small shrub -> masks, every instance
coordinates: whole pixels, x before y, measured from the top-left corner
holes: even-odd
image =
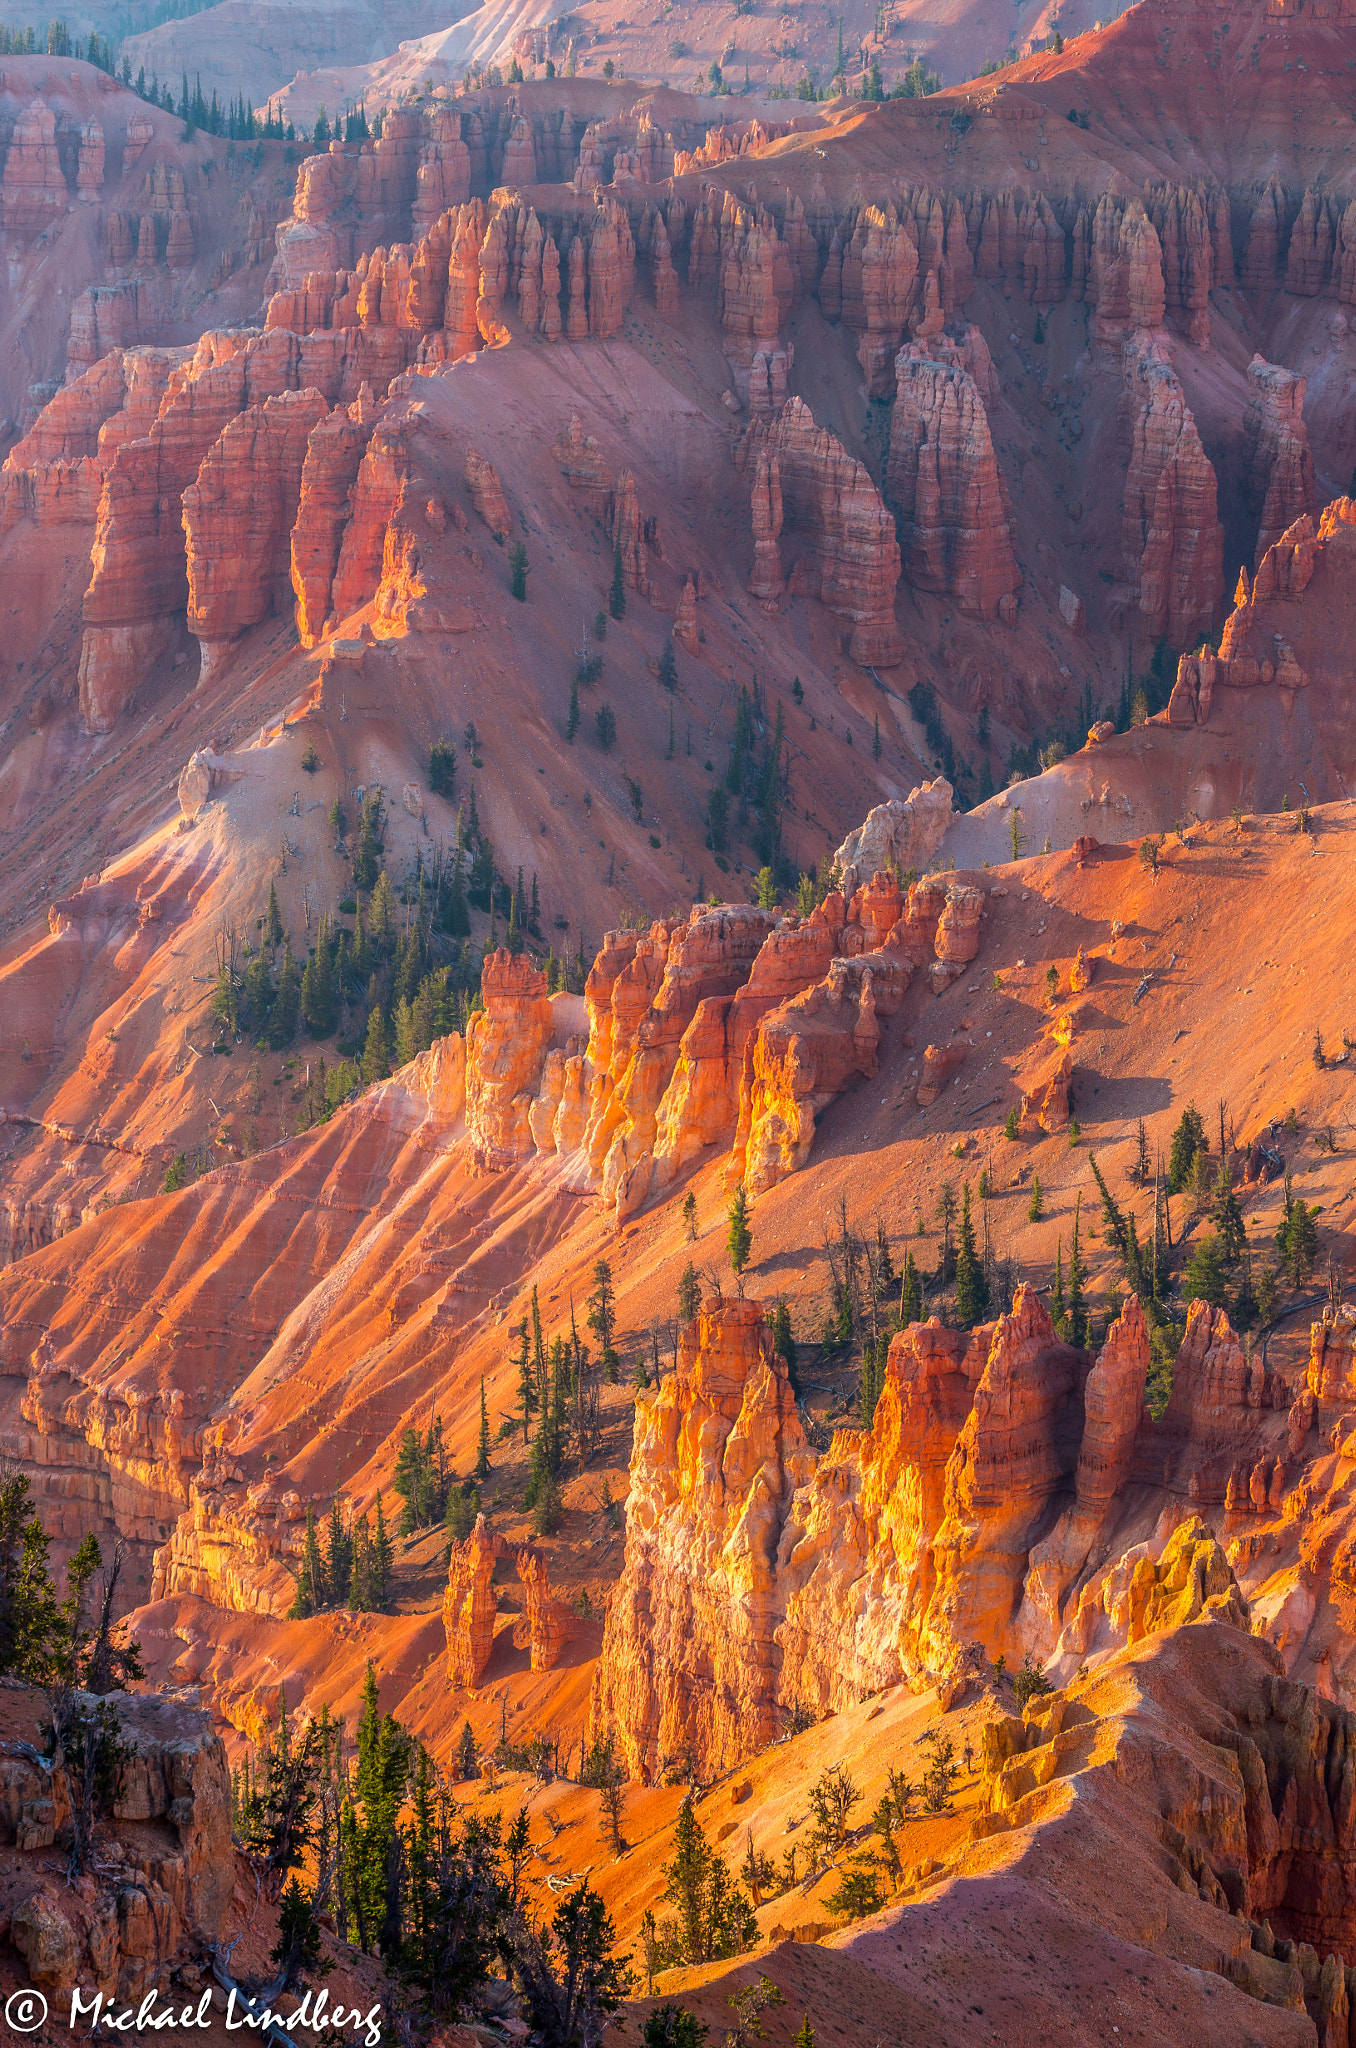
[[[1013,1688],[1019,1711],[1024,1710],[1031,1698],[1050,1694],[1056,1689],[1028,1652],[1021,1669],[1013,1679]]]
[[[317,770],[320,764],[320,758],[314,744],[309,742],[302,755],[300,764],[304,772],[312,776]]]

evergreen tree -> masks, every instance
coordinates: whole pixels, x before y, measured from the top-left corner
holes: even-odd
[[[269,1043],[275,1049],[281,1049],[292,1043],[295,1037],[300,1013],[301,995],[301,981],[289,941],[284,944],[283,960],[268,1026]]]
[[[604,1373],[614,1377],[619,1360],[613,1344],[616,1321],[615,1297],[610,1266],[606,1260],[599,1258],[593,1269],[594,1288],[588,1299],[587,1325],[598,1340]]]
[[[859,1390],[860,1410],[863,1427],[868,1430],[872,1429],[877,1403],[884,1384],[889,1342],[889,1334],[882,1334],[876,1341],[868,1340],[864,1348]]]
[[[1149,1154],[1147,1134],[1144,1122],[1142,1118],[1137,1123],[1136,1158],[1131,1177],[1139,1186],[1147,1186],[1149,1179]]]
[[[382,1494],[379,1489],[376,1496],[374,1526],[371,1551],[371,1596],[373,1606],[380,1612],[387,1607],[393,1592],[393,1548],[384,1517]]]
[[[676,691],[677,681],[677,669],[673,638],[670,633],[666,637],[659,661],[659,679],[663,687],[671,694]]]
[[[484,1379],[482,1375],[480,1383],[480,1418],[476,1459],[474,1470],[476,1478],[482,1479],[488,1476],[491,1470],[490,1447],[490,1435]]]
[[[986,1316],[989,1305],[989,1291],[987,1278],[977,1254],[972,1218],[969,1183],[963,1184],[957,1252],[955,1290],[957,1324],[963,1328],[972,1328]]]
[[[517,601],[525,601],[527,594],[528,561],[526,547],[519,539],[514,545],[510,555],[511,587],[511,594]]]
[[[677,1290],[677,1301],[679,1316],[684,1323],[692,1322],[700,1310],[700,1283],[695,1266],[690,1259],[679,1279]]]
[[[1317,1259],[1318,1246],[1316,1218],[1320,1212],[1317,1205],[1310,1207],[1299,1197],[1291,1197],[1287,1172],[1285,1212],[1275,1239],[1282,1267],[1291,1288],[1297,1291],[1310,1277]]]
[[[332,1599],[344,1597],[351,1580],[353,1547],[351,1539],[343,1524],[338,1497],[332,1502],[328,1524],[325,1566],[327,1583]]]
[[[527,1319],[523,1319],[518,1331],[519,1349],[513,1361],[518,1373],[518,1387],[524,1446],[529,1445],[531,1417],[537,1405],[537,1387],[530,1360]]]
[[[571,684],[569,707],[565,737],[568,744],[573,744],[578,732],[581,720],[578,691],[578,681],[576,677]]]
[[[1208,1232],[1196,1242],[1182,1275],[1182,1293],[1185,1300],[1199,1299],[1217,1307],[1223,1305],[1226,1297],[1225,1264],[1221,1244],[1214,1234]]]
[[[1193,1104],[1189,1104],[1173,1134],[1169,1158],[1168,1189],[1170,1194],[1179,1193],[1190,1184],[1198,1154],[1208,1153],[1209,1147],[1202,1117]]]
[[[304,1618],[318,1612],[328,1603],[328,1576],[321,1554],[313,1505],[308,1504],[306,1512],[305,1535],[301,1568],[298,1574],[296,1593],[291,1612],[295,1618]]]
[[[911,1250],[907,1250],[901,1285],[899,1320],[903,1328],[921,1319],[922,1310],[921,1283]]]
[[[1062,1237],[1057,1242],[1057,1255],[1055,1271],[1050,1300],[1050,1316],[1057,1336],[1062,1336],[1065,1321],[1066,1309],[1062,1254]]]
[[[1085,1269],[1081,1258],[1080,1235],[1081,1189],[1076,1196],[1068,1279],[1067,1307],[1068,1341],[1081,1347],[1086,1339],[1088,1318],[1084,1295]]]
[[[457,1750],[457,1765],[459,1777],[464,1781],[479,1776],[478,1747],[468,1720],[464,1724]]]
[[[1227,1159],[1222,1157],[1212,1190],[1211,1215],[1219,1238],[1222,1257],[1227,1268],[1231,1270],[1237,1266],[1246,1245],[1246,1233],[1240,1204],[1233,1188],[1231,1167]]]
[[[361,1062],[361,1075],[364,1083],[368,1084],[387,1078],[391,1070],[390,1055],[390,1041],[383,1013],[378,1003],[369,1016],[364,1050]]]
[[[336,1010],[333,963],[328,916],[322,916],[319,925],[315,953],[308,961],[302,976],[300,998],[301,1014],[312,1036],[326,1038],[335,1030]]]
[[[272,951],[283,942],[283,930],[276,891],[276,884],[270,880],[269,895],[266,916],[266,943]]]
[[[742,1181],[736,1190],[728,1215],[727,1249],[731,1266],[737,1277],[739,1292],[743,1293],[743,1275],[750,1259],[752,1247],[752,1233],[749,1221],[749,1207],[745,1189]]]
[[[614,548],[613,576],[609,593],[608,607],[611,617],[615,620],[619,620],[624,616],[626,608],[626,596],[623,569],[623,558],[619,537]]]
[[[783,1295],[777,1302],[772,1322],[773,1352],[784,1359],[787,1367],[788,1377],[794,1394],[799,1395],[799,1387],[797,1375],[797,1349],[793,1333],[789,1307]]]

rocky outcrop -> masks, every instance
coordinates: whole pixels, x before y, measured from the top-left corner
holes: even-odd
[[[406,433],[400,426],[382,423],[373,428],[349,495],[350,517],[345,525],[330,590],[329,610],[340,621],[373,599],[381,579],[388,530],[404,492],[409,472],[409,454]],[[330,452],[336,461],[342,460],[346,446],[341,436]],[[316,522],[323,549],[326,528],[323,518]]]
[[[1085,297],[1095,305],[1094,334],[1098,343],[1115,350],[1137,329],[1156,329],[1162,322],[1166,304],[1160,241],[1140,199],[1124,199],[1108,193],[1100,199],[1087,230],[1086,282]],[[1075,278],[1080,272],[1079,233],[1075,228]]]
[[[124,1824],[118,1840],[116,1872],[102,1858],[78,1886],[55,1886],[43,1877],[31,1890],[26,1857],[17,1874],[21,1895],[13,1904],[9,1937],[24,1960],[29,1981],[49,1992],[69,1992],[73,1984],[94,1985],[108,1997],[135,2002],[147,1992],[169,1992],[170,1973],[220,1939],[237,1877],[231,1829],[231,1788],[225,1750],[208,1714],[173,1698],[153,1694],[114,1694],[106,1701],[126,1753],[110,1819]],[[67,1776],[9,1745],[0,1794],[0,1833],[22,1852],[40,1851],[70,1827]],[[95,1698],[76,1695],[93,1712]]]
[[[1284,1440],[1286,1415],[1261,1403],[1265,1374],[1249,1378],[1225,1318],[1194,1304],[1168,1415],[1156,1424],[1144,1407],[1149,1331],[1137,1301],[1128,1301],[1096,1358],[1057,1337],[1043,1302],[1021,1286],[1009,1313],[969,1334],[916,1322],[893,1339],[871,1430],[840,1430],[818,1458],[809,1451],[753,1303],[712,1306],[682,1334],[678,1375],[638,1401],[624,1569],[608,1619],[592,1710],[595,1727],[616,1726],[629,1762],[649,1776],[687,1748],[708,1771],[746,1756],[794,1705],[819,1714],[901,1681],[936,1683],[950,1700],[1000,1653],[1013,1664],[1029,1653],[1066,1670],[1197,1619],[1247,1627],[1247,1607],[1218,1541],[1194,1518],[1222,1444],[1254,1439],[1262,1415]]]
[[[898,875],[918,875],[928,868],[944,836],[952,815],[953,793],[950,784],[940,777],[913,790],[907,800],[892,799],[870,810],[864,823],[848,835],[833,857],[842,879],[842,886],[849,895],[873,874],[894,870]]]
[[[503,1539],[488,1532],[483,1515],[478,1515],[471,1536],[450,1545],[448,1575],[442,1606],[448,1683],[453,1689],[475,1689],[492,1651],[497,1602],[491,1583],[498,1560],[504,1549]]]
[[[1306,379],[1254,355],[1248,371],[1249,399],[1244,421],[1245,454],[1249,503],[1259,523],[1253,569],[1259,567],[1266,552],[1297,519],[1318,512],[1314,472],[1303,415]]]
[[[68,208],[69,196],[56,139],[56,118],[53,111],[41,98],[35,98],[15,119],[4,163],[3,179],[0,183],[0,226],[6,234],[27,239],[41,234]]]
[[[504,541],[511,530],[510,516],[498,476],[492,464],[474,448],[468,448],[465,467],[465,478],[476,512],[497,540]]]
[[[816,596],[845,623],[846,651],[860,665],[895,666],[902,657],[903,641],[894,618],[894,597],[900,571],[900,554],[892,519],[866,469],[849,456],[830,433],[816,427],[811,412],[801,399],[793,397],[769,426],[755,420],[739,444],[735,460],[756,479],[760,454],[777,459],[783,509],[782,544],[791,543],[798,554],[786,579],[792,595]]]
[[[586,1629],[579,1614],[552,1592],[545,1558],[530,1545],[513,1545],[487,1529],[483,1515],[478,1515],[471,1536],[451,1545],[442,1612],[446,1644],[446,1671],[450,1688],[475,1691],[493,1652],[498,1605],[493,1580],[499,1559],[513,1556],[523,1591],[523,1633],[534,1673],[557,1669],[568,1646]]]
[[[510,1166],[534,1152],[529,1113],[555,1023],[544,976],[525,955],[513,956],[502,949],[487,958],[482,971],[483,1008],[471,1014],[467,1029],[466,1105],[467,1132],[477,1164],[488,1167]]]
[[[1266,550],[1251,588],[1242,572],[1233,610],[1225,622],[1217,656],[1206,650],[1181,657],[1166,714],[1173,725],[1207,724],[1212,716],[1227,717],[1231,691],[1273,686],[1292,693],[1310,686],[1312,665],[1333,676],[1333,650],[1344,638],[1346,596],[1356,555],[1356,500],[1343,498],[1326,507],[1317,523],[1306,513]],[[1319,601],[1310,621],[1296,604],[1318,576]]]
[[[652,1779],[684,1757],[715,1771],[762,1747],[780,1732],[775,1644],[778,1546],[795,1490],[813,1469],[784,1364],[774,1352],[759,1303],[710,1302],[680,1336],[677,1371],[656,1389],[637,1392],[625,1563],[609,1605],[603,1653],[590,1711],[594,1726],[615,1729],[630,1773]]]
[[[1152,630],[1180,649],[1211,630],[1222,593],[1223,531],[1218,517],[1216,479],[1165,346],[1134,337],[1126,342],[1123,359],[1126,416],[1130,440],[1123,529],[1125,555],[1138,589],[1138,609]]]
[[[202,675],[205,680],[221,648],[267,615],[290,589],[291,537],[301,497],[302,472],[312,431],[330,411],[319,392],[283,392],[243,411],[227,426],[204,458],[196,480],[182,495],[188,582],[188,627],[202,645]]]
[[[304,647],[318,644],[331,613],[331,593],[350,510],[350,498],[370,436],[361,399],[348,408],[337,407],[312,428],[301,470],[297,511],[290,538],[291,578],[298,634]]]
[[[740,1121],[734,1150],[734,1171],[753,1194],[760,1194],[805,1164],[813,1142],[817,1113],[853,1080],[876,1074],[881,1018],[894,1014],[907,986],[908,968],[898,957],[834,959],[824,980],[775,1008],[761,1024],[746,1053],[740,1089]]]
[[[984,404],[975,383],[960,361],[938,361],[927,344],[912,344],[895,358],[896,400],[892,415],[886,479],[887,496],[899,508],[904,573],[917,588],[952,597],[963,614],[987,619],[997,617],[1002,598],[1020,588],[1021,577],[1014,557],[1007,494],[997,465]]]
[[[805,921],[738,904],[659,921],[646,932],[609,933],[586,982],[587,1039],[561,996],[547,1001],[544,981],[522,960],[485,970],[486,1011],[475,1015],[468,1033],[468,1120],[478,1164],[503,1167],[535,1151],[553,1160],[569,1187],[595,1191],[620,1220],[640,1207],[713,1144],[731,1145],[729,1173],[760,1192],[806,1163],[819,1112],[855,1079],[875,1073],[882,1024],[897,1011],[915,970],[927,963],[929,982],[940,992],[978,952],[983,893],[972,885],[925,880],[903,893],[894,874],[876,873],[847,900],[836,890]],[[880,810],[857,837],[857,856],[875,846],[887,863],[901,853],[933,850],[949,816],[949,786],[940,782]]]

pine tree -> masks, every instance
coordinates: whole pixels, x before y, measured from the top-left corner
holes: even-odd
[[[480,1418],[476,1460],[474,1468],[475,1476],[479,1479],[487,1478],[491,1469],[490,1446],[490,1435],[484,1379],[482,1375],[480,1385]]]
[[[565,736],[568,744],[573,744],[579,730],[581,719],[577,676],[571,683],[569,706]]]
[[[751,1255],[752,1245],[752,1233],[749,1221],[749,1207],[745,1189],[741,1181],[736,1191],[728,1215],[727,1249],[731,1266],[737,1277],[739,1294],[743,1294],[743,1276]]]
[[[800,1394],[797,1373],[797,1349],[793,1333],[790,1311],[786,1299],[783,1295],[777,1302],[772,1323],[772,1333],[774,1354],[782,1357],[787,1367],[788,1377],[794,1394]]]
[[[1057,1336],[1062,1336],[1066,1310],[1062,1254],[1062,1236],[1057,1242],[1057,1259],[1050,1301],[1050,1316]]]
[[[1080,1254],[1080,1225],[1081,1189],[1076,1195],[1068,1278],[1067,1313],[1070,1342],[1082,1347],[1087,1333],[1087,1312],[1084,1297],[1085,1271]]]
[[[373,1605],[380,1611],[387,1607],[393,1591],[393,1548],[384,1517],[382,1494],[379,1489],[376,1496],[374,1525],[371,1554],[371,1591]]]
[[[352,1571],[352,1541],[343,1524],[339,1500],[336,1496],[331,1506],[327,1532],[326,1557],[326,1575],[331,1597],[337,1599],[344,1597],[350,1582]]]
[[[1028,1210],[1028,1220],[1032,1222],[1040,1221],[1043,1212],[1041,1182],[1037,1173],[1033,1177],[1032,1190]]]
[[[1231,1270],[1237,1266],[1246,1245],[1246,1233],[1240,1204],[1233,1188],[1231,1167],[1227,1159],[1222,1158],[1214,1183],[1211,1213],[1219,1237],[1221,1251],[1226,1267]]]
[[[464,1724],[457,1751],[457,1766],[459,1778],[468,1780],[479,1775],[478,1746],[468,1720]]]
[[[677,678],[677,670],[673,638],[671,634],[666,637],[659,661],[659,679],[663,687],[670,693],[676,692]]]
[[[610,1267],[606,1260],[598,1259],[593,1269],[594,1290],[588,1298],[588,1310],[587,1325],[599,1341],[602,1368],[609,1377],[615,1377],[618,1361],[613,1342],[616,1320],[615,1298]]]
[[[1149,1153],[1147,1135],[1143,1118],[1138,1121],[1136,1144],[1136,1160],[1131,1176],[1138,1185],[1147,1186],[1149,1178]]]
[[[691,1322],[700,1310],[700,1285],[695,1265],[689,1261],[679,1279],[677,1290],[677,1302],[680,1320],[686,1323]]]
[[[970,1189],[967,1181],[963,1186],[957,1252],[955,1290],[957,1324],[963,1328],[972,1328],[986,1316],[989,1305],[988,1282],[977,1254],[971,1211]]]
[[[697,1237],[696,1216],[696,1200],[694,1192],[689,1191],[682,1206],[682,1213],[685,1235],[688,1242],[695,1242]]]
[[[518,1326],[519,1348],[513,1362],[518,1372],[518,1385],[524,1445],[529,1445],[531,1417],[537,1403],[537,1391],[530,1360],[527,1319]]]
[[[379,1004],[372,1011],[368,1021],[365,1046],[361,1062],[361,1072],[363,1083],[368,1084],[387,1078],[390,1072],[390,1041],[383,1013]]]
[[[270,1045],[275,1049],[281,1049],[292,1043],[295,1036],[300,1013],[301,981],[289,941],[284,944],[284,953],[276,993],[269,1018],[268,1035]]]
[[[611,617],[615,620],[619,620],[624,616],[626,608],[626,598],[621,545],[618,537],[614,550],[613,574],[609,595],[608,607]]]
[[[808,2014],[804,2014],[801,2026],[793,2038],[792,2048],[816,2048],[816,2034],[808,2019]]]
[[[266,916],[266,942],[271,951],[282,943],[283,933],[275,883],[270,880],[269,895]]]
[[[320,1611],[327,1603],[328,1592],[327,1575],[318,1540],[314,1508],[309,1503],[306,1512],[305,1535],[301,1567],[298,1574],[296,1594],[291,1612],[295,1618],[304,1618]]]
[[[1168,1189],[1170,1194],[1180,1193],[1190,1183],[1198,1154],[1208,1152],[1208,1142],[1202,1118],[1193,1104],[1189,1104],[1173,1134],[1169,1158]]]
[[[882,747],[878,712],[875,716],[872,750],[873,758],[877,760],[881,759]]]
[[[922,1307],[920,1278],[911,1250],[906,1250],[906,1257],[901,1284],[900,1307],[899,1315],[901,1326],[906,1327],[921,1319]]]

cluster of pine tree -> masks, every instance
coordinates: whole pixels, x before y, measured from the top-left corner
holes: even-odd
[[[32,55],[44,53],[51,56],[81,59],[109,74],[113,72],[113,60],[108,39],[91,30],[83,41],[78,33],[73,36],[66,20],[58,18],[49,20],[44,36],[31,25],[20,27],[0,26],[0,55]]]
[[[297,1574],[297,1589],[291,1613],[294,1618],[305,1618],[330,1607],[345,1606],[355,1612],[387,1610],[394,1593],[394,1549],[384,1511],[382,1493],[376,1495],[374,1518],[367,1515],[345,1522],[338,1497],[331,1504],[323,1546],[313,1507],[308,1507],[302,1558]]]
[[[410,1535],[419,1529],[437,1525],[445,1520],[449,1495],[456,1478],[447,1462],[443,1441],[441,1418],[435,1415],[423,1437],[411,1425],[406,1428],[400,1440],[392,1482],[393,1489],[400,1494],[404,1503],[398,1525],[400,1535]]]
[[[769,733],[764,693],[755,675],[752,691],[742,686],[737,700],[730,756],[722,785],[716,785],[709,796],[707,844],[720,856],[727,845],[732,822],[737,835],[750,832],[761,865],[770,868],[775,887],[794,887],[798,873],[783,853],[782,808],[786,798],[789,771],[785,756],[785,724],[780,701]]]
[[[567,1455],[575,1455],[582,1471],[600,1440],[598,1373],[571,1317],[570,1336],[557,1335],[548,1348],[544,1340],[535,1285],[529,1317],[518,1326],[513,1362],[518,1376],[518,1416],[525,1446],[530,1446],[529,1469],[523,1507],[532,1512],[536,1534],[549,1534],[558,1526],[562,1510],[560,1481]],[[590,1300],[590,1325],[599,1336],[605,1358],[617,1359],[611,1343],[615,1322],[610,1270],[601,1259],[595,1268],[595,1288]]]
[[[587,1879],[561,1903],[550,1923],[533,1919],[524,1879],[533,1852],[526,1809],[505,1830],[501,1813],[463,1815],[423,1746],[380,1704],[375,1672],[369,1662],[353,1752],[347,1752],[343,1727],[326,1713],[293,1731],[283,1703],[266,1747],[232,1775],[235,1835],[274,1894],[282,1887],[277,1980],[270,1994],[293,1988],[322,1963],[318,1915],[331,1914],[339,1938],[381,1958],[415,2005],[431,2020],[458,2016],[492,1972],[512,1978],[535,2036],[553,2043],[596,2040],[629,1986],[628,1958],[614,1955],[614,1930]],[[308,1893],[294,1874],[309,1865],[315,1869],[315,1884]]]

